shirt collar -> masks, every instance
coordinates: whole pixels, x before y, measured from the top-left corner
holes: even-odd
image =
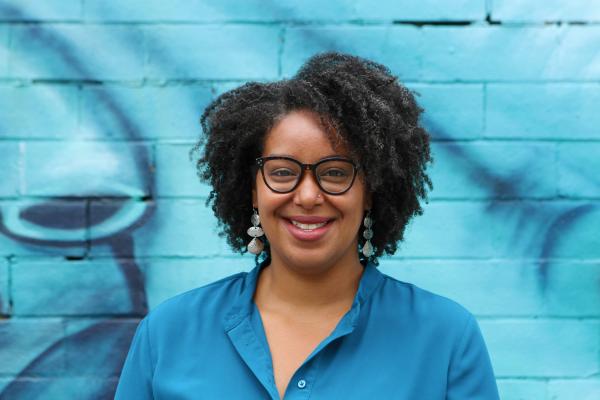
[[[226,313],[223,321],[226,331],[231,330],[247,317],[252,311],[253,307],[253,298],[256,288],[258,277],[262,269],[268,265],[263,262],[244,275],[240,289],[240,291],[236,297],[232,306]],[[356,321],[362,305],[368,300],[371,295],[383,280],[383,274],[372,263],[368,263],[364,268],[354,300],[350,312],[353,316],[352,321],[353,326]]]

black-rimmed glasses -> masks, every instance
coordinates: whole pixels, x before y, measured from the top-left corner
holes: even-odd
[[[320,189],[325,193],[332,195],[340,195],[348,191],[351,187],[354,181],[359,167],[351,160],[341,157],[329,157],[321,160],[313,164],[304,164],[290,157],[281,156],[257,157],[256,162],[260,169],[265,183],[270,190],[277,193],[289,193],[296,189],[300,182],[305,170],[311,170]]]

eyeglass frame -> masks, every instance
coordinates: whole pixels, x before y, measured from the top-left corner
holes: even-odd
[[[299,185],[303,178],[305,170],[311,170],[318,186],[320,190],[329,195],[333,195],[335,196],[344,194],[352,188],[353,184],[360,169],[360,165],[348,158],[338,156],[328,157],[324,158],[313,164],[305,164],[293,158],[285,156],[269,156],[265,157],[258,157],[255,161],[261,172],[262,177],[265,184],[272,192],[280,194],[285,194],[293,192]],[[341,192],[333,193],[326,190],[322,187],[319,176],[316,172],[316,168],[320,165],[329,161],[343,161],[351,164],[353,168],[353,176],[348,188]],[[279,191],[272,188],[267,181],[264,172],[264,165],[266,161],[273,160],[279,160],[287,160],[295,163],[301,167],[300,174],[294,186],[289,191]]]

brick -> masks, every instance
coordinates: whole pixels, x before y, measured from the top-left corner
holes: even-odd
[[[500,398],[504,400],[518,400],[541,399],[548,399],[546,396],[546,382],[537,380],[519,379],[498,379],[497,382]]]
[[[561,195],[571,197],[600,197],[600,176],[597,171],[600,171],[600,143],[562,143],[558,145],[558,179],[559,191]]]
[[[9,46],[9,32],[8,25],[0,25],[0,77],[5,77],[8,73]]]
[[[14,399],[34,398],[41,395],[45,399],[49,399],[53,400],[83,398],[103,399],[114,398],[114,393],[118,382],[118,378],[110,378],[106,379],[93,377],[87,377],[75,378],[69,377],[47,378],[27,378],[16,377],[12,378],[0,378],[0,392],[5,398]]]
[[[2,180],[0,180],[0,197],[10,197],[19,195],[20,176],[19,171],[20,151],[18,142],[0,142],[0,154],[2,155],[0,158],[0,171],[2,171]]]
[[[35,85],[31,86],[0,86],[0,119],[2,123],[0,127],[0,135],[6,137],[30,138],[73,137],[77,132],[77,87],[63,85]]]
[[[595,54],[600,37],[600,27],[560,26],[526,27],[504,27],[471,26],[467,27],[424,27],[422,39],[417,51],[412,47],[408,53],[415,57],[420,55],[422,64],[420,78],[428,80],[494,80],[505,81],[526,80],[537,81],[566,79],[571,80],[597,80],[600,76],[600,63],[590,62],[590,54]]]
[[[15,263],[12,267],[12,290],[14,315],[42,316],[51,315],[74,315],[123,314],[140,313],[144,311],[142,300],[144,295],[143,280],[132,282],[133,287],[128,285],[127,276],[141,276],[141,273],[134,271],[135,263],[120,263],[114,260],[74,261],[29,261],[23,260]]]
[[[493,253],[493,235],[490,226],[485,220],[486,216],[485,211],[486,203],[436,201],[424,206],[424,214],[415,218],[409,225],[405,234],[405,242],[400,244],[397,254],[404,257],[487,257]],[[375,226],[374,231],[376,236],[377,231]]]
[[[489,143],[433,143],[432,149],[434,160],[431,170],[431,176],[434,186],[431,196],[435,198],[490,199],[495,198],[552,198],[557,195],[556,172],[556,148],[554,144],[510,143],[497,142]]]
[[[143,261],[146,278],[146,289],[148,296],[149,309],[152,309],[165,300],[178,294],[213,282],[239,272],[248,271],[255,266],[254,256],[247,254],[235,258],[183,259],[151,259]]]
[[[161,79],[256,79],[275,78],[278,74],[277,65],[279,45],[279,28],[275,26],[192,26],[181,25],[177,26],[157,26],[146,29],[148,53],[147,77]]]
[[[9,262],[5,259],[0,259],[0,315],[7,315],[10,311],[10,307],[9,303],[10,299],[9,274]]]
[[[553,317],[600,317],[600,293],[597,288],[600,271],[600,263],[568,261],[554,261],[549,264],[545,276],[540,267],[541,262],[511,260],[499,261],[477,260],[408,260],[386,259],[381,261],[380,270],[402,281],[409,282],[438,294],[448,297],[460,303],[478,316]]]
[[[493,20],[505,22],[535,22],[558,21],[600,21],[600,8],[596,2],[587,0],[572,0],[567,2],[559,0],[550,0],[542,3],[534,2],[525,2],[518,0],[495,0],[492,2],[491,16]]]
[[[66,333],[67,337],[65,341],[66,355],[66,367],[65,376],[87,376],[97,378],[118,378],[135,332],[139,319],[129,320],[100,320],[85,319],[81,320],[71,320],[66,323]]]
[[[40,256],[55,255],[81,257],[86,252],[85,206],[84,202],[41,199],[36,200],[10,201],[0,202],[0,255],[5,256],[17,255],[22,256]]]
[[[600,84],[576,84],[558,83],[556,84],[489,84],[487,90],[486,125],[485,136],[490,137],[522,138],[579,139],[600,139],[598,128],[600,121],[597,111],[597,105],[600,100]],[[578,76],[574,73],[572,77]]]
[[[336,20],[458,20],[484,18],[484,2],[480,0],[462,0],[449,3],[436,0],[430,0],[417,3],[406,0],[401,1],[383,0],[375,7],[367,0],[339,0],[335,2],[325,3],[316,0],[300,1],[288,1],[277,4],[256,0],[243,1],[231,0],[215,2],[178,0],[170,2],[168,6],[157,0],[147,1],[137,0],[129,1],[125,4],[98,0],[85,0],[85,19],[94,20],[127,21],[200,21],[204,22],[225,21],[257,21]]]
[[[540,226],[543,230],[537,232],[541,239],[540,244],[542,249],[540,253],[543,258],[550,257],[561,257],[579,259],[583,257],[588,258],[600,258],[600,237],[597,233],[597,229],[600,218],[600,208],[598,202],[565,202],[558,204],[554,207],[547,207],[545,212],[540,213],[539,218],[545,218],[546,222]]]
[[[200,135],[201,131],[199,120],[203,110],[211,100],[212,94],[209,86],[185,85],[154,87],[128,87],[103,85],[98,87],[86,87],[82,92],[81,136],[91,135],[111,138],[140,139],[154,138],[167,139],[195,139]]]
[[[600,397],[600,379],[595,379],[592,378],[588,379],[575,379],[569,380],[563,379],[549,380],[548,387],[549,399],[570,399],[593,400]]]
[[[86,0],[85,5],[85,16],[86,20],[119,21],[196,21],[200,22],[243,21],[287,20],[299,18],[296,14],[304,9],[298,4],[277,5],[259,0],[240,1],[234,0],[228,0],[216,2],[208,2],[201,0],[174,0],[167,5],[159,0],[132,0],[124,4],[116,1]],[[335,7],[325,5],[321,3],[323,10],[313,7],[316,19],[320,15],[325,15],[334,9],[347,8],[347,6],[339,5]],[[309,3],[304,7],[310,7]]]
[[[483,127],[483,85],[477,84],[407,84],[410,89],[416,91],[419,95],[415,98],[424,111],[421,118],[424,126],[432,136],[432,140],[469,139],[476,139],[482,135]]]
[[[548,267],[548,285],[545,293],[541,294],[538,289],[538,296],[543,297],[543,309],[549,314],[555,315],[584,316],[596,316],[600,315],[600,311],[597,306],[600,302],[600,294],[597,289],[597,281],[600,274],[600,265],[596,262],[585,262],[554,261]]]
[[[539,201],[500,201],[496,200],[488,202],[446,201],[439,200],[424,206],[424,215],[416,217],[408,227],[405,236],[405,242],[400,244],[397,255],[403,257],[433,258],[448,257],[486,258],[486,257],[547,259],[556,257],[577,258],[600,258],[600,237],[597,233],[600,210],[596,202]]]
[[[64,371],[65,365],[64,330],[62,322],[58,319],[14,319],[0,320],[0,359],[11,361],[0,363],[0,374],[18,374],[22,376],[58,376]]]
[[[189,153],[193,146],[192,144],[165,144],[156,146],[156,192],[158,197],[190,196],[199,197],[207,197],[211,190],[211,185],[201,182],[196,173],[195,159],[190,160]]]
[[[81,0],[54,0],[41,2],[34,0],[20,0],[14,1],[12,5],[0,4],[0,21],[68,21],[75,21],[80,20],[82,12]]]
[[[155,210],[155,203],[146,200],[126,199],[120,200],[107,200],[93,201],[90,205],[90,224],[89,235],[91,247],[95,249],[102,246],[106,246],[106,252],[103,254],[118,258],[123,257],[128,258],[136,254],[132,239],[132,235],[141,227],[148,223]]]
[[[135,143],[94,141],[44,142],[26,143],[24,170],[25,182],[25,193],[29,195],[70,197],[75,196],[104,196],[133,197],[149,195],[153,179],[151,167],[150,146]]]
[[[237,81],[224,81],[222,82],[213,82],[212,86],[212,90],[214,93],[214,98],[215,98],[226,92],[234,89],[239,87],[243,84]]]
[[[501,378],[508,377],[562,377],[560,378],[590,376],[596,373],[598,369],[598,361],[597,356],[599,349],[598,334],[600,327],[600,321],[573,320],[559,319],[539,319],[535,320],[479,320],[481,329],[486,341],[496,376]]]
[[[402,21],[437,21],[476,20],[485,18],[485,2],[480,0],[462,0],[447,2],[436,0],[429,0],[417,2],[409,0],[396,1],[394,0],[386,0],[373,7],[373,3],[367,0],[354,1],[350,0],[346,0],[346,2],[356,4],[356,11],[358,19],[376,19]],[[310,10],[319,8],[319,3],[315,2],[315,7]],[[310,9],[305,9],[308,14]]]
[[[365,27],[341,26],[337,27],[292,27],[286,30],[282,58],[282,72],[285,77],[291,77],[308,58],[318,52],[336,50],[367,58],[385,65],[402,80],[418,79],[421,69],[420,56],[418,52],[420,40],[420,29],[413,26],[393,26]]]
[[[597,233],[597,228],[600,215],[600,209],[595,202],[541,201],[499,201],[490,203],[480,219],[480,223],[490,225],[493,230],[495,256],[505,258],[531,258],[550,259],[556,257],[575,258],[575,259],[600,257],[600,237]]]
[[[104,237],[108,235],[114,239],[112,248],[103,243],[92,243],[92,255],[110,255],[117,254],[122,257],[135,255],[135,257],[152,256],[214,256],[232,253],[226,247],[225,239],[217,237],[216,222],[211,209],[205,206],[205,200],[179,200],[159,200],[146,206],[151,210],[145,219],[136,221],[136,226],[130,229],[126,234],[133,237],[133,246],[121,246],[123,236],[107,230],[99,232],[96,226],[91,226],[91,237]],[[107,213],[106,208],[110,210],[120,205],[108,201],[91,203],[91,218],[94,219],[96,214]]]
[[[18,25],[12,28],[11,49],[11,57],[9,63],[9,76],[13,78],[40,79],[73,79],[102,80],[107,79],[138,80],[143,77],[144,61],[144,38],[140,29],[132,25],[123,26],[107,25],[42,24]]]
[[[252,20],[264,18],[271,13],[271,8],[259,1],[235,2],[237,1],[209,2],[198,0],[187,1],[177,0],[170,2],[168,6],[163,2],[152,0],[148,1],[138,0],[129,1],[124,4],[114,1],[85,0],[85,16],[86,20],[115,21],[191,21],[206,22],[241,19],[246,20]]]

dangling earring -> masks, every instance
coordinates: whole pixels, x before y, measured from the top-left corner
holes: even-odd
[[[373,236],[373,232],[371,228],[373,224],[373,222],[370,216],[370,210],[368,210],[363,222],[365,227],[363,234],[363,237],[367,240],[362,248],[362,253],[366,258],[371,257],[374,253],[374,249],[370,240]]]
[[[256,209],[254,209],[251,218],[251,222],[254,225],[247,230],[248,235],[253,238],[247,246],[248,251],[253,254],[257,255],[261,253],[264,249],[264,245],[262,241],[258,238],[264,235],[263,229],[259,226],[260,222],[260,218]]]

